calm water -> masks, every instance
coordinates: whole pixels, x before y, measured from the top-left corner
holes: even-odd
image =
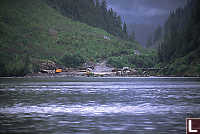
[[[126,78],[62,78],[34,78],[36,79],[12,78],[4,79],[0,78],[0,133],[18,133],[65,134],[137,134],[185,134],[185,117],[200,117],[200,79],[196,78]]]

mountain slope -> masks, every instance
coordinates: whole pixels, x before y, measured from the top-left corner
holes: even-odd
[[[40,0],[29,1],[25,0],[11,1],[13,0],[1,0],[0,3],[0,69],[0,75],[22,75],[35,70],[34,60],[41,60],[48,59],[60,62],[64,55],[72,58],[76,57],[83,59],[84,62],[90,61],[94,61],[107,58],[113,56],[128,55],[134,53],[134,50],[138,50],[142,53],[144,51],[139,44],[121,40],[113,36],[102,30],[97,28],[91,27],[85,24],[73,21],[71,19],[64,17],[55,10],[47,5],[44,1]]]

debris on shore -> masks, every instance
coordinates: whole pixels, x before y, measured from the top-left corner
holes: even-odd
[[[136,69],[128,67],[124,67],[120,69],[118,68],[113,68],[106,65],[106,61],[103,61],[99,63],[93,64],[86,66],[78,68],[66,68],[62,66],[58,65],[55,62],[48,60],[44,62],[41,62],[39,65],[39,72],[37,73],[30,74],[27,76],[77,76],[96,77],[139,77],[145,76],[146,77],[150,76],[149,71],[147,71],[144,69]],[[155,69],[148,69],[155,71]]]

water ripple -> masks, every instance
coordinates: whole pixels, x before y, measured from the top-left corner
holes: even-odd
[[[137,115],[146,114],[157,114],[176,113],[190,112],[191,108],[193,109],[193,112],[198,112],[200,109],[199,105],[194,108],[194,106],[153,106],[149,104],[144,104],[136,106],[131,106],[125,105],[127,106],[122,106],[118,104],[110,106],[108,105],[91,106],[77,105],[67,106],[63,105],[59,105],[39,106],[25,106],[19,107],[17,106],[4,108],[0,108],[0,113],[8,113],[12,114],[25,113],[37,113],[44,114],[49,113],[53,114],[58,113],[80,114],[85,115],[97,115],[116,114],[133,114]]]

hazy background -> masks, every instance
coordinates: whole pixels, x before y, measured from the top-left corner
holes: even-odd
[[[142,45],[146,45],[147,40],[150,35],[158,25],[163,25],[168,16],[170,12],[171,11],[177,8],[185,5],[186,1],[187,0],[107,0],[108,8],[112,8],[121,16],[123,20],[125,20],[128,26],[128,30],[129,32],[133,30],[135,31],[136,35],[136,40],[140,42]]]

